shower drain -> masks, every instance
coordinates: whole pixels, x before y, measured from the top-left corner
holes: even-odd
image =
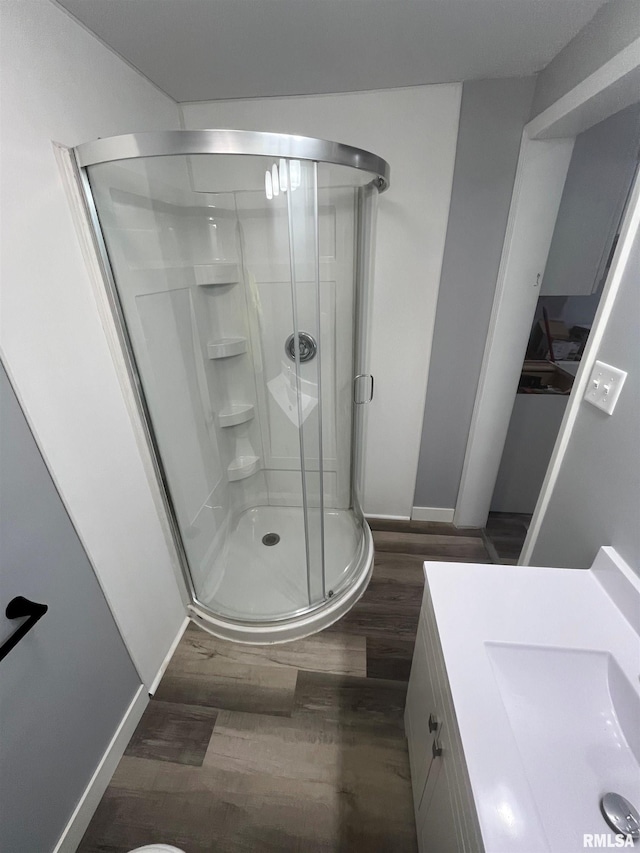
[[[262,539],[262,543],[266,546],[272,546],[277,544],[280,540],[280,536],[277,533],[271,532],[264,535]]]

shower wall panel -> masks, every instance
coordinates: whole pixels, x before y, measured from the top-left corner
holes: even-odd
[[[227,536],[241,512],[265,499],[264,476],[230,483],[228,469],[238,457],[261,456],[261,437],[258,422],[249,422],[230,430],[222,425],[225,414],[242,404],[255,405],[255,381],[247,363],[251,356],[235,200],[232,194],[194,194],[187,174],[174,170],[171,184],[151,179],[130,164],[101,166],[110,173],[97,192],[103,222],[117,238],[109,244],[110,258],[121,283],[120,295],[133,339],[144,343],[135,347],[136,361],[145,383],[145,393],[166,471],[171,481],[174,506],[197,586],[215,587]],[[248,351],[240,357],[211,357],[218,342],[245,338]],[[226,273],[230,283],[217,282]]]
[[[148,362],[147,378],[151,372],[154,381],[149,389],[154,399],[153,407],[159,424],[158,437],[166,448],[165,460],[168,470],[181,472],[175,487],[175,504],[180,523],[184,527],[195,566],[206,572],[209,554],[216,532],[224,522],[211,508],[222,501],[222,466],[215,433],[204,405],[208,397],[206,385],[197,382],[202,363],[194,321],[194,309],[190,287],[139,295],[135,299],[135,308],[146,342]]]
[[[263,193],[242,192],[236,194],[249,303],[253,314],[252,333],[258,395],[268,501],[272,505],[300,506],[302,502],[300,483],[300,421],[311,417],[319,404],[315,363],[300,364],[301,414],[297,406],[297,381],[295,364],[285,353],[285,342],[293,332],[291,300],[290,249],[286,209],[275,210]],[[319,190],[318,222],[320,258],[320,335],[318,356],[321,360],[324,494],[326,508],[348,508],[350,499],[351,389],[353,356],[354,190],[346,188],[339,190]],[[315,264],[297,263],[297,306],[299,317],[311,316],[315,307]],[[317,452],[309,461],[318,463]]]

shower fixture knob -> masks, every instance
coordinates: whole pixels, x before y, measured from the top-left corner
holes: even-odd
[[[317,343],[313,336],[306,332],[298,332],[298,341],[299,359],[302,364],[311,360],[315,357],[317,350]],[[287,339],[285,343],[285,353],[291,361],[295,362],[295,335],[291,334]]]

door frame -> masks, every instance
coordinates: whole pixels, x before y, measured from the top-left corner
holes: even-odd
[[[578,134],[638,100],[640,88],[640,38],[629,45],[527,124],[524,129],[490,321],[453,522],[457,527],[485,527],[506,437],[524,356],[575,138]],[[579,406],[595,352],[604,331],[617,291],[614,279],[621,274],[621,264],[624,260],[624,245],[621,237],[586,348],[539,497],[520,562],[528,564]],[[626,227],[634,209],[631,202],[627,208]]]
[[[618,244],[593,324],[581,361],[558,435],[518,563],[520,565],[529,565],[551,498],[588,384],[594,364],[614,306],[637,232],[640,227],[640,170],[637,169],[622,222]]]

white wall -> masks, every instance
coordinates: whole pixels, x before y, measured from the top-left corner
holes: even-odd
[[[391,166],[391,188],[380,197],[377,233],[370,367],[377,383],[369,419],[365,467],[365,511],[371,514],[410,516],[418,461],[431,343],[451,192],[461,94],[460,83],[402,89],[331,95],[183,104],[185,128],[223,127],[283,132],[322,137],[368,149],[388,160]]]
[[[2,0],[2,289],[1,340],[5,361],[64,501],[88,553],[137,668],[147,684],[153,679],[184,616],[168,545],[165,540],[74,228],[52,147],[52,140],[68,145],[125,132],[179,127],[177,106],[48,0]]]

